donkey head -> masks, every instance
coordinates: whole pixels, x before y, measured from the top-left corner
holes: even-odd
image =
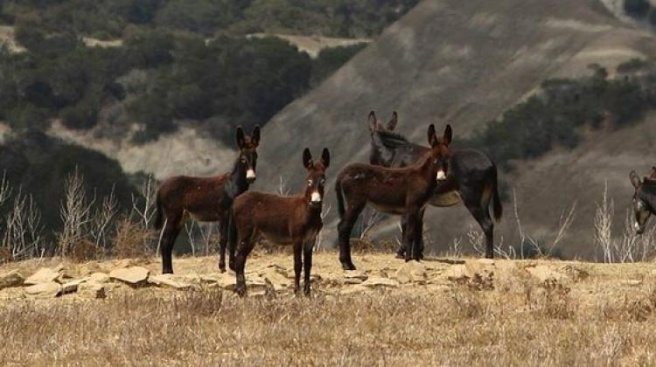
[[[303,155],[303,164],[307,170],[305,197],[311,206],[316,207],[321,207],[323,201],[325,181],[325,172],[330,163],[330,154],[327,148],[324,147],[321,158],[318,162],[314,163],[309,149],[305,148]]]
[[[656,198],[656,168],[652,168],[652,174],[647,178],[641,179],[635,171],[631,171],[630,175],[630,179],[635,189],[632,202],[635,218],[634,227],[637,234],[641,234],[644,232],[646,224],[654,209],[652,206],[653,199]]]
[[[398,116],[396,111],[393,112],[392,117],[385,127],[382,122],[378,120],[376,116],[374,111],[372,110],[368,117],[368,123],[370,132],[373,136],[373,134],[378,131],[393,131],[397,124],[398,120]]]
[[[238,126],[236,135],[237,139],[237,142],[240,152],[238,163],[240,172],[245,172],[246,179],[249,184],[254,182],[256,178],[256,173],[257,155],[256,148],[258,147],[260,139],[260,128],[258,124],[254,129],[250,136],[246,136],[242,128]]]
[[[448,173],[448,166],[450,158],[449,148],[452,138],[452,128],[448,123],[442,137],[437,137],[434,126],[432,123],[428,129],[428,140],[431,147],[431,154],[432,162],[436,169],[436,180],[439,182],[446,180]]]

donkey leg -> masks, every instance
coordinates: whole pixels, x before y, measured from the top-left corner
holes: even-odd
[[[238,238],[238,234],[236,224],[234,219],[231,214],[228,219],[228,229],[227,233],[229,252],[229,268],[234,271],[236,266],[234,265],[236,261],[235,257]]]
[[[415,238],[414,242],[418,252],[419,259],[424,259],[424,247],[423,226],[424,210],[421,210],[419,214],[416,227]]]
[[[300,290],[300,279],[303,263],[302,255],[303,249],[303,242],[297,242],[293,244],[294,258],[294,271],[295,275],[294,282],[294,294],[298,294]]]
[[[235,263],[236,283],[235,291],[238,295],[242,297],[246,295],[245,273],[245,265],[246,259],[252,250],[254,246],[253,236],[249,235],[244,237],[244,239],[240,240],[235,259]]]
[[[229,221],[225,218],[220,221],[220,230],[219,253],[220,251],[219,258],[219,262],[218,266],[221,273],[226,272],[226,267],[225,256],[228,240],[229,225]]]
[[[401,243],[397,251],[396,256],[398,258],[405,258],[406,248],[404,241],[407,224],[408,219],[406,215],[401,216]]]
[[[419,252],[416,239],[417,233],[416,233],[418,225],[417,223],[419,216],[419,210],[413,209],[408,216],[408,221],[403,242],[406,248],[405,257],[405,261],[415,260],[419,261]]]
[[[494,246],[493,239],[494,225],[487,208],[484,209],[480,207],[480,203],[475,205],[467,205],[468,209],[472,215],[477,221],[481,227],[485,235],[486,247],[486,252],[485,257],[490,259],[494,257]]]
[[[310,278],[311,274],[312,262],[313,250],[315,241],[314,239],[304,243],[303,249],[303,253],[304,279],[304,295],[309,296],[311,292],[311,280]]]
[[[338,224],[338,231],[340,255],[339,256],[340,261],[344,270],[356,270],[351,257],[350,238],[353,226],[359,215],[364,208],[365,203],[355,206],[350,205]]]
[[[162,243],[160,248],[162,259],[162,273],[165,274],[169,273],[173,274],[172,259],[172,251],[177,237],[179,233],[180,229],[181,216],[177,216],[175,217],[171,217],[169,221],[168,217],[162,238]]]

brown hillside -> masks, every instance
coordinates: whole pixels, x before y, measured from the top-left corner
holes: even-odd
[[[368,161],[369,137],[365,122],[368,111],[373,109],[386,116],[394,109],[400,113],[399,131],[424,144],[426,127],[429,123],[450,121],[454,125],[456,139],[470,134],[536,89],[544,79],[556,76],[575,76],[588,73],[587,66],[596,62],[612,70],[620,63],[635,57],[651,57],[656,55],[656,43],[651,35],[615,20],[601,3],[590,1],[569,1],[512,0],[503,2],[446,0],[442,1],[424,1],[318,88],[290,105],[272,119],[264,130],[257,188],[273,190],[282,175],[295,188],[303,171],[300,156],[303,147],[308,146],[316,153],[324,145],[333,151],[333,164],[328,173],[333,177],[347,162]],[[630,191],[629,180],[624,178],[632,167],[647,170],[654,148],[643,132],[651,122],[632,129],[600,134],[573,152],[555,153],[536,162],[525,164],[518,177],[501,174],[503,180],[513,179],[511,186],[516,188],[524,224],[529,229],[539,229],[538,238],[547,238],[553,233],[560,214],[578,197],[577,218],[563,248],[566,255],[591,257],[594,198],[601,197],[605,178],[609,177],[609,189],[622,215]],[[449,209],[429,209],[427,217],[428,236],[439,240],[435,245],[445,249],[455,236],[462,236],[474,222],[463,207]],[[511,203],[506,203],[506,216],[501,230],[506,244],[514,242],[516,229]],[[395,230],[396,221],[391,221],[374,231],[383,237]],[[331,231],[335,228],[334,215],[326,226]],[[331,180],[329,202],[335,207]]]

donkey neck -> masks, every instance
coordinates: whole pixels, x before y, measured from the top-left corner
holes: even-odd
[[[246,178],[246,168],[240,164],[240,157],[237,157],[232,170],[229,177],[228,184],[226,188],[226,192],[229,196],[233,198],[244,192],[248,190],[249,184]]]

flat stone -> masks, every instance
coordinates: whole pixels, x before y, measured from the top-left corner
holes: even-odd
[[[109,276],[111,279],[115,279],[130,285],[139,285],[147,282],[150,271],[147,269],[142,267],[136,266],[131,267],[115,269],[110,272]]]
[[[80,284],[86,282],[86,279],[77,279],[66,282],[62,286],[62,294],[67,294],[76,292]]]
[[[370,277],[360,285],[363,285],[361,286],[374,287],[396,287],[399,285],[398,281],[389,278],[379,277]]]
[[[269,281],[275,291],[280,291],[286,289],[292,285],[293,281],[289,279],[286,275],[281,273],[278,269],[274,268],[267,268],[260,272],[258,275]]]
[[[100,284],[108,283],[111,280],[108,274],[100,272],[95,272],[88,276],[88,281],[94,282]]]
[[[53,281],[54,282],[49,282],[36,284],[25,288],[25,293],[31,296],[39,298],[54,298],[61,294],[62,290],[62,286],[60,284]]]
[[[7,288],[20,286],[24,284],[25,279],[19,272],[20,271],[16,270],[0,274],[0,290]]]
[[[367,280],[368,276],[363,272],[358,270],[345,270],[344,273],[344,278],[348,280],[358,280],[363,281]]]
[[[156,275],[149,276],[147,282],[162,287],[166,287],[175,289],[180,290],[186,290],[194,288],[198,288],[198,286],[194,284],[189,283],[185,281],[184,277],[177,276],[173,274],[162,274]]]
[[[36,272],[26,279],[24,283],[29,285],[33,285],[41,283],[48,283],[57,281],[60,277],[63,267],[61,265],[53,269],[49,268],[41,268]]]
[[[85,282],[78,285],[77,293],[80,297],[98,299],[102,299],[106,298],[106,289],[104,284],[93,282]]]
[[[404,263],[395,273],[394,277],[400,284],[404,284],[414,282],[425,282],[427,274],[425,266],[421,263],[417,261],[410,261]]]

